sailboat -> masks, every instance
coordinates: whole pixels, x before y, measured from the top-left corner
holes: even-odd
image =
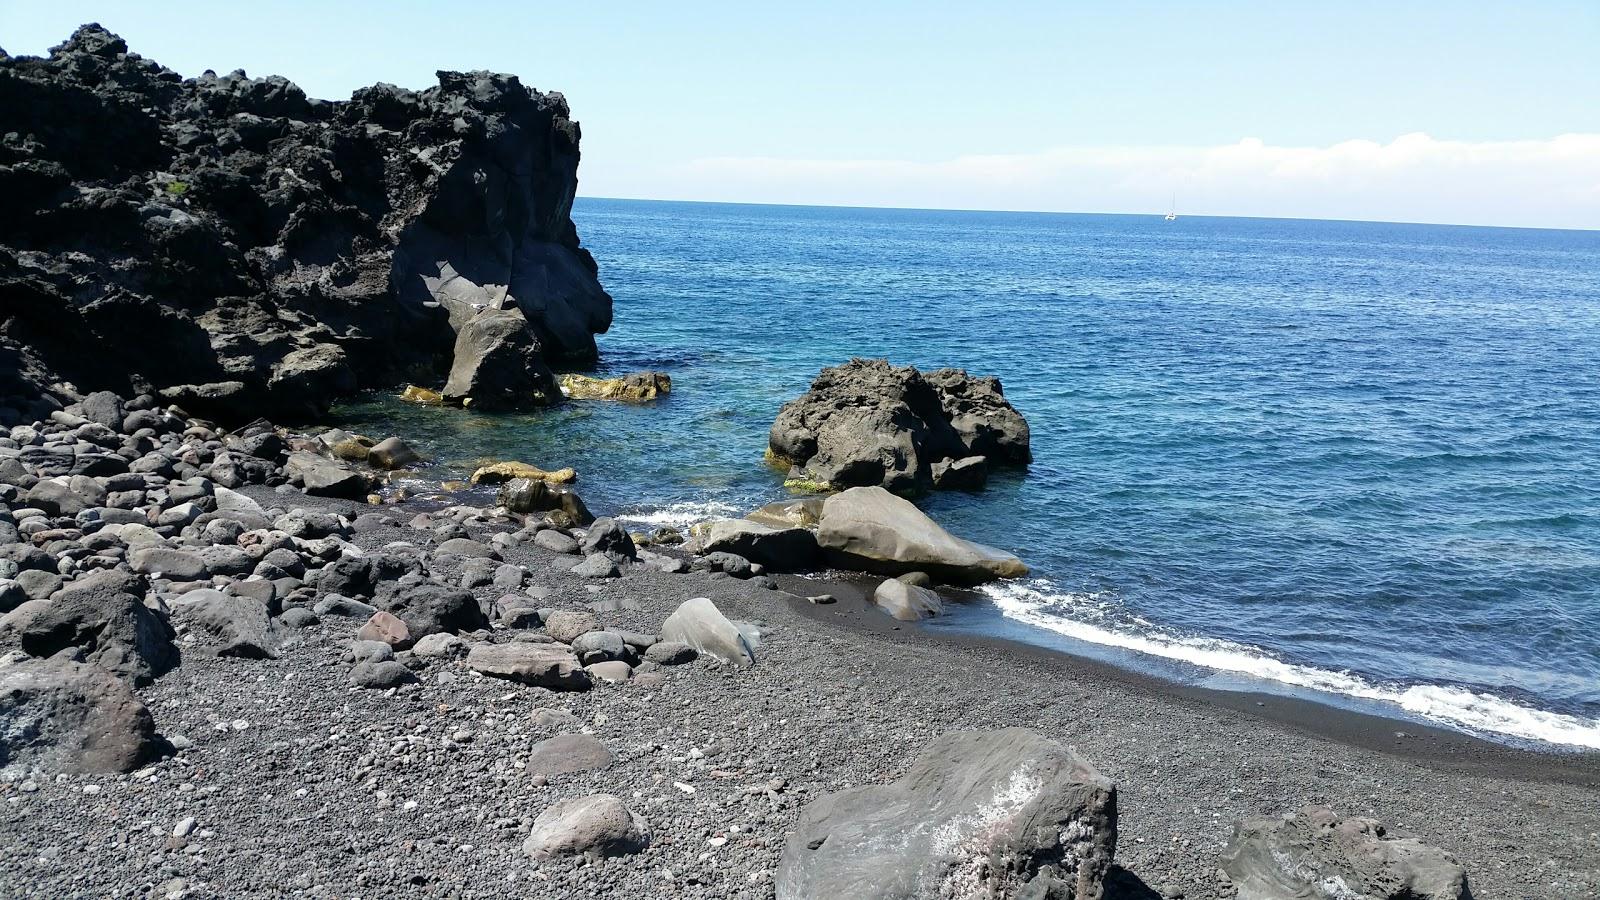
[[[1172,198],[1172,202],[1169,207],[1169,211],[1164,218],[1165,221],[1175,221],[1178,217],[1175,211],[1175,192]]]

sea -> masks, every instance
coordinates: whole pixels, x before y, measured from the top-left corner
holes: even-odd
[[[858,356],[997,376],[1031,426],[1035,462],[1024,471],[997,473],[982,493],[937,493],[918,502],[953,532],[1021,555],[1033,576],[973,593],[926,627],[1006,636],[1207,687],[1288,694],[1550,749],[1600,750],[1600,232],[1300,220],[770,206],[579,198],[572,215],[615,300],[615,325],[600,338],[602,375],[650,369],[671,374],[672,395],[647,406],[587,402],[516,416],[411,407],[385,395],[363,398],[335,410],[340,423],[377,435],[397,432],[436,457],[439,479],[493,457],[576,468],[590,508],[642,525],[687,525],[786,497],[782,474],[763,463],[768,428],[781,403],[802,393],[821,368]]]

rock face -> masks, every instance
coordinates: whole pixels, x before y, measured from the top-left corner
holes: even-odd
[[[132,771],[154,755],[159,745],[152,717],[123,680],[95,666],[50,660],[24,662],[0,668],[0,770],[21,773],[35,769],[50,773],[116,773]]]
[[[910,502],[879,487],[857,487],[826,498],[817,533],[817,542],[834,565],[894,576],[920,570],[950,583],[975,584],[1002,578],[1023,577],[1029,568],[1013,555],[951,535]]]
[[[438,85],[420,92],[379,84],[340,102],[313,100],[285,78],[205,74],[190,80],[130,51],[120,37],[88,24],[44,58],[0,56],[0,103],[9,137],[0,142],[0,191],[8,211],[0,222],[0,404],[28,412],[47,385],[63,380],[128,396],[150,389],[190,410],[226,419],[316,413],[336,394],[391,383],[412,374],[435,380],[450,369],[458,335],[510,316],[522,356],[493,370],[495,379],[542,381],[554,395],[547,364],[595,358],[594,334],[610,327],[611,305],[571,221],[580,132],[562,95],[529,90],[513,76],[440,71]]]
[[[920,755],[901,779],[887,785],[855,788],[823,796],[805,809],[782,853],[775,885],[778,900],[830,897],[866,897],[899,900],[937,897],[960,898],[1098,900],[1116,847],[1116,786],[1072,751],[1023,728],[999,730],[954,732],[937,740]]]
[[[1382,824],[1367,818],[1343,818],[1328,808],[1308,806],[1285,817],[1254,817],[1238,824],[1219,862],[1236,887],[1238,900],[1462,900],[1469,897],[1465,869],[1447,853],[1414,840],[1388,837]]]
[[[790,477],[841,489],[853,486],[878,485],[900,494],[916,494],[934,487],[971,487],[983,483],[974,470],[987,471],[969,458],[982,457],[987,466],[1020,466],[1032,461],[1028,423],[1004,397],[999,379],[974,377],[953,368],[923,374],[910,367],[894,367],[884,360],[854,359],[844,365],[823,369],[807,393],[783,406],[771,428],[768,442],[772,455],[797,467]],[[935,478],[935,465],[942,463],[941,476],[957,461],[964,461],[953,478]]]

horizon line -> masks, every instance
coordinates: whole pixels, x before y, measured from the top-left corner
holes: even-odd
[[[699,200],[675,198],[626,197],[575,194],[574,199],[613,201],[737,206],[758,206],[805,209],[878,210],[887,211],[981,213],[1077,216],[1138,217],[1164,217],[1166,213],[1148,212],[1073,211],[1054,209],[1010,209],[975,207],[927,207],[860,204],[808,204],[761,201]],[[1198,213],[1179,213],[1178,218],[1246,220],[1256,221],[1317,222],[1419,226],[1433,227],[1588,233],[1600,232],[1600,225],[1572,227],[1525,225],[1493,225],[1477,223],[1428,222],[1390,219],[1358,219],[1285,216],[1227,216]]]

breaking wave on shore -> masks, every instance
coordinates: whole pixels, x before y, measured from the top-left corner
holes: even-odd
[[[1286,662],[1259,648],[1219,639],[1168,634],[1142,619],[1116,615],[1117,603],[1106,594],[1059,591],[1048,578],[996,583],[981,588],[1005,617],[1080,641],[1119,648],[1214,671],[1263,679],[1295,687],[1388,704],[1425,719],[1466,730],[1589,749],[1600,749],[1600,721],[1537,709],[1504,698],[1456,686],[1432,684],[1405,685],[1374,682],[1359,675]]]
[[[723,501],[710,500],[706,501],[687,501],[672,503],[662,507],[636,512],[618,514],[614,518],[622,522],[655,528],[672,527],[682,530],[709,519],[740,516],[743,511],[742,507]]]

